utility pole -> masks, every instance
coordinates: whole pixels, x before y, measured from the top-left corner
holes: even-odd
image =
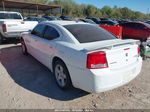
[[[149,15],[149,7],[147,10],[147,15]]]
[[[147,16],[149,19],[150,16],[149,7],[147,10]]]
[[[5,10],[5,4],[4,0],[2,0],[3,10],[4,12]]]

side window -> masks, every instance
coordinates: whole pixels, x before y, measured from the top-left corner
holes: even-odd
[[[131,27],[131,24],[130,23],[126,23],[125,26],[127,27]]]
[[[144,29],[144,25],[140,24],[136,24],[136,28],[139,29]]]
[[[52,40],[60,36],[59,34],[53,27],[47,26],[44,34],[44,38],[50,40]]]
[[[125,27],[129,27],[130,26],[129,23],[122,23],[124,24],[120,24]]]
[[[136,24],[134,23],[128,23],[127,22],[126,27],[132,28],[136,28]]]
[[[131,23],[130,26],[132,28],[136,28],[136,24],[135,23]]]
[[[31,33],[31,34],[41,37],[43,37],[43,33],[45,28],[45,25],[41,24],[39,25],[37,25],[33,30]]]

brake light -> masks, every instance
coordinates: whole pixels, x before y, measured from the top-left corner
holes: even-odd
[[[2,31],[5,32],[6,32],[6,24],[2,24]]]
[[[98,51],[100,52],[89,53],[87,56],[87,68],[90,69],[95,69],[108,68],[108,65],[106,57],[106,53],[103,51]]]
[[[140,52],[141,52],[140,46],[139,45],[137,49],[138,51],[138,56],[140,56]]]

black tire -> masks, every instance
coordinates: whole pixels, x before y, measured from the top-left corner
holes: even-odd
[[[21,37],[21,44],[22,52],[24,55],[28,55],[27,49],[25,43],[23,39]]]
[[[145,56],[143,56],[143,60],[146,60],[147,57]]]
[[[66,66],[61,60],[56,60],[54,64],[54,68],[53,71],[55,78],[56,82],[59,88],[60,87],[62,89],[67,89],[72,88],[72,84],[71,80],[70,75]],[[57,69],[59,69],[60,65],[63,69],[63,71],[61,72],[63,72],[63,76],[62,77],[62,73],[61,73],[58,73]],[[64,79],[64,83],[63,85],[63,81]],[[60,72],[62,70],[59,71]]]

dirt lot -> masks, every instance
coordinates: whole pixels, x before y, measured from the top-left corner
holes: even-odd
[[[6,45],[0,45],[0,102],[0,108],[19,109],[96,109],[94,108],[103,109],[108,109],[112,108],[119,109],[150,109],[150,58],[143,62],[143,68],[141,74],[134,80],[127,85],[107,92],[96,94],[91,94],[78,89],[74,89],[66,91],[62,91],[57,87],[52,74],[46,67],[41,64],[31,56],[24,56],[21,51],[20,44],[17,45],[13,44],[8,44]]]

